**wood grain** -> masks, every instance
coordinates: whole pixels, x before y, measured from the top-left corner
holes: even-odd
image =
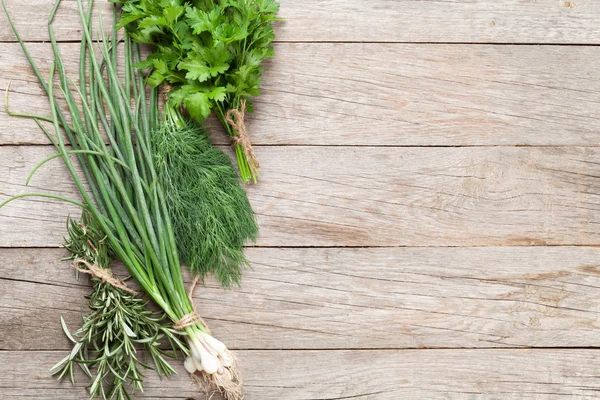
[[[600,387],[596,379],[600,372],[600,351],[584,349],[577,350],[550,349],[544,350],[448,350],[370,351],[240,351],[241,367],[245,382],[246,400],[332,400],[353,399],[384,400],[409,398],[414,399],[475,399],[498,400],[510,399],[555,400],[568,398],[589,400],[597,398]],[[67,382],[60,384],[46,372],[65,352],[0,352],[0,386],[5,400],[80,400],[86,397],[83,380],[79,374],[76,388]],[[188,378],[179,365],[179,374],[172,380],[158,381],[152,373],[147,377],[145,393],[136,395],[135,399],[183,399],[189,396],[197,400],[205,400],[189,382]]]
[[[261,227],[257,246],[473,246],[514,245],[600,245],[598,196],[600,191],[597,168],[600,161],[600,149],[571,147],[522,148],[509,147],[406,148],[300,147],[259,147],[256,152],[263,166],[260,184],[247,187]],[[12,202],[0,211],[0,247],[54,247],[61,244],[67,215],[77,215],[77,208],[51,200],[35,198]],[[24,186],[26,176],[36,163],[53,153],[51,146],[1,146],[0,151],[0,201],[19,193],[40,191],[72,197],[78,196],[59,159],[47,164],[34,178],[28,188]]]
[[[596,347],[600,345],[600,326],[597,321],[600,310],[600,249],[575,247],[507,247],[503,248],[431,248],[329,249],[247,249],[253,268],[247,271],[241,287],[224,292],[212,278],[196,291],[195,302],[214,334],[234,349],[364,349],[534,347]],[[81,314],[86,311],[85,295],[89,293],[88,278],[76,281],[68,262],[58,260],[67,252],[57,249],[0,249],[0,350],[66,350],[71,348],[60,327],[59,316],[63,316],[73,331],[81,325]],[[124,270],[117,269],[117,273],[125,276]]]
[[[600,117],[600,70],[596,68],[600,53],[600,47],[528,46],[494,46],[484,45],[462,46],[383,44],[277,44],[277,57],[269,61],[261,95],[256,101],[256,113],[249,118],[248,128],[254,143],[260,145],[327,145],[458,146],[503,145],[600,145],[600,133],[597,128]],[[4,90],[12,80],[9,98],[11,110],[49,115],[47,102],[18,45],[13,43],[0,43],[0,90]],[[0,106],[0,144],[48,143],[34,121],[11,117]],[[50,46],[46,44],[30,44],[31,53],[46,76],[50,61]],[[68,69],[76,76],[79,48],[78,44],[65,44],[60,47]],[[227,143],[221,128],[212,118],[208,126],[214,131],[213,140],[217,143]],[[562,68],[566,61],[570,68]]]
[[[600,31],[597,22],[600,17],[600,4],[594,0],[540,0],[532,1],[510,0],[499,1],[491,0],[470,1],[450,0],[446,1],[376,0],[359,0],[355,1],[339,0],[280,0],[281,6],[280,16],[286,20],[277,28],[277,38],[281,41],[336,41],[397,42],[536,43],[577,43],[600,44]],[[8,8],[25,40],[34,41],[47,40],[46,20],[52,5],[51,1],[41,2],[37,0],[6,0]],[[63,0],[55,22],[58,40],[79,40],[81,36],[77,19],[76,0]],[[14,41],[3,12],[0,16],[0,41]],[[106,24],[111,20],[110,9],[104,0],[95,2],[101,6]],[[22,11],[34,9],[33,14]]]
[[[277,28],[277,57],[267,63],[262,93],[248,127],[263,166],[260,185],[247,188],[262,229],[257,245],[246,250],[252,264],[241,287],[225,292],[211,278],[196,292],[195,302],[216,335],[238,351],[248,400],[436,399],[599,399],[600,247],[599,217],[600,113],[600,25],[600,2],[592,0],[446,0],[281,0],[283,21]],[[79,374],[76,386],[57,383],[46,371],[69,350],[57,318],[63,315],[72,330],[79,326],[89,285],[86,278],[76,282],[60,248],[67,215],[77,216],[79,209],[53,201],[32,198],[12,203],[0,211],[0,398],[10,400],[72,400],[86,398],[86,381]],[[60,161],[50,162],[26,188],[24,179],[36,163],[54,152],[32,121],[9,117],[0,109],[0,201],[29,190],[78,197]],[[48,106],[0,11],[0,91],[12,81],[10,101],[13,110],[47,114]],[[5,0],[25,41],[47,42],[46,19],[53,1]],[[54,26],[68,70],[75,71],[80,37],[76,0],[63,0]],[[151,372],[138,399],[205,399],[191,384],[177,360],[178,377],[160,382]],[[30,43],[30,49],[46,76],[51,58],[48,43]],[[101,0],[95,4],[108,27],[111,13],[109,2]],[[210,120],[214,143],[226,144],[218,126]]]

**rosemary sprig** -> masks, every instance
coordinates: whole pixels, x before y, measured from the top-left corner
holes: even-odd
[[[143,369],[154,369],[159,376],[170,376],[176,372],[166,359],[175,357],[177,348],[183,345],[179,338],[179,333],[169,326],[164,314],[154,313],[148,309],[148,302],[138,296],[93,277],[94,285],[92,293],[88,297],[88,304],[91,311],[83,317],[83,326],[72,335],[61,316],[61,323],[66,335],[73,344],[73,350],[50,370],[61,379],[68,376],[72,383],[74,379],[73,370],[75,365],[79,366],[93,382],[89,385],[90,399],[95,398],[125,400],[135,391],[143,391]],[[89,213],[85,212],[80,221],[69,219],[68,224],[69,235],[64,246],[71,254],[70,260],[82,260],[103,268],[109,268],[114,256],[110,250],[106,238]]]

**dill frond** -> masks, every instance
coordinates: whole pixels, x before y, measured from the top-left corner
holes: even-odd
[[[258,227],[249,200],[230,159],[223,151],[212,145],[203,127],[194,122],[178,118],[178,123],[166,122],[153,132],[152,138],[153,152],[157,174],[165,192],[166,201],[173,225],[178,250],[183,261],[193,271],[202,277],[212,272],[225,288],[240,282],[243,267],[248,265],[248,261],[243,252],[244,244],[248,241],[254,241],[258,233]]]

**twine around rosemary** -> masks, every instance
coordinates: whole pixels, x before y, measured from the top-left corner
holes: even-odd
[[[94,278],[96,278],[107,284],[133,294],[139,293],[128,287],[124,281],[119,279],[114,276],[110,268],[102,268],[95,264],[92,264],[82,259],[76,259],[73,265],[74,269],[82,273],[88,274]],[[173,324],[173,328],[177,330],[183,330],[188,327],[201,323],[209,334],[211,333],[202,317],[198,314],[193,301],[193,293],[201,277],[196,276],[188,292],[188,297],[192,306],[194,311],[185,315],[179,320]]]
[[[195,325],[199,323],[203,325],[204,329],[206,329],[207,333],[210,334],[210,331],[207,326],[205,322],[202,318],[198,313],[194,304],[193,297],[193,293],[197,285],[200,280],[200,276],[196,276],[188,292],[188,298],[192,306],[193,310],[191,313],[184,315],[181,319],[174,323],[173,328],[177,330],[183,330],[188,327]]]
[[[82,273],[88,274],[95,278],[100,279],[104,283],[106,283],[122,290],[132,294],[137,294],[136,291],[128,287],[124,281],[119,279],[114,276],[110,268],[103,268],[95,264],[92,264],[82,259],[76,259],[73,264],[74,269]]]
[[[260,165],[254,153],[252,145],[248,134],[245,125],[246,100],[242,99],[240,102],[240,110],[236,109],[231,109],[226,112],[225,118],[227,123],[234,129],[237,134],[236,136],[232,136],[232,144],[235,146],[239,144],[246,157],[250,162],[248,163],[253,175],[257,176]]]

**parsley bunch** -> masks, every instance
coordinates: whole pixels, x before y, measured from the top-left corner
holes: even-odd
[[[124,3],[118,28],[125,27],[137,43],[155,45],[154,51],[138,67],[154,69],[146,81],[154,87],[164,84],[170,87],[166,107],[176,108],[183,106],[197,121],[203,121],[213,111],[231,137],[240,135],[227,121],[227,110],[238,110],[243,113],[247,101],[247,112],[253,112],[251,97],[259,95],[259,88],[263,71],[261,64],[264,59],[275,55],[272,43],[275,37],[272,24],[277,19],[278,3],[272,0],[112,0]],[[256,163],[246,155],[238,142],[235,147],[241,177],[246,183],[251,179],[256,182]]]

